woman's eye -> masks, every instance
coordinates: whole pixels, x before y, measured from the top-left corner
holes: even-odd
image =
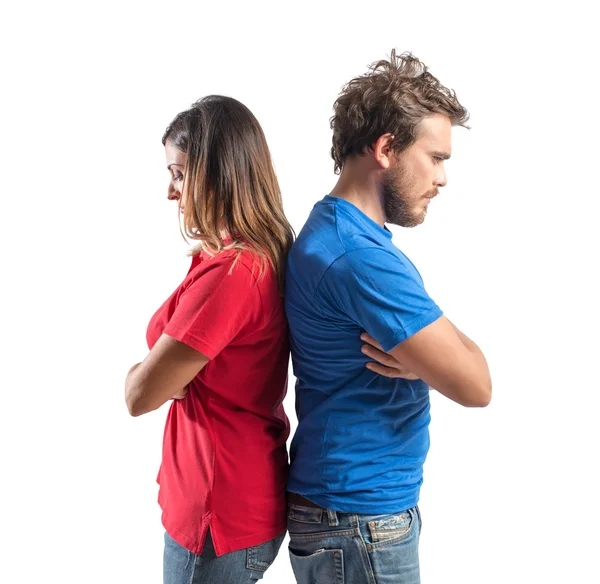
[[[174,177],[175,182],[176,181],[180,181],[183,180],[183,175],[181,174],[179,174]]]

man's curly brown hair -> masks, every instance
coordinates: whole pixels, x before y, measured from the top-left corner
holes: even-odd
[[[455,92],[442,85],[428,70],[426,66],[409,52],[397,56],[396,51],[392,49],[389,61],[381,60],[371,65],[367,74],[354,78],[344,86],[334,105],[334,114],[330,121],[333,132],[333,143],[331,151],[335,173],[340,174],[347,157],[354,154],[363,155],[383,134],[390,133],[394,136],[392,147],[397,154],[410,146],[418,137],[419,123],[425,118],[435,113],[444,114],[450,118],[452,125],[459,125],[468,128],[469,113],[457,100]]]

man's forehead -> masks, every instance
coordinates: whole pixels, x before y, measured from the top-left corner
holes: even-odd
[[[433,146],[437,149],[445,149],[450,151],[451,141],[451,133],[452,125],[449,118],[440,114],[434,114],[433,116],[426,118],[420,123],[418,140],[419,142]]]

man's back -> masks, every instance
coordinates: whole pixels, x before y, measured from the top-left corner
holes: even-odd
[[[392,379],[379,375],[364,367],[369,360],[361,351],[360,334],[365,331],[378,340],[386,352],[441,316],[441,311],[425,292],[419,273],[409,260],[392,244],[390,232],[376,223],[349,202],[327,195],[313,210],[289,255],[286,280],[286,311],[290,327],[294,372],[297,378],[296,403],[299,424],[291,449],[292,463],[288,490],[299,494],[328,509],[359,513],[390,513],[416,505],[422,480],[422,468],[429,445],[429,388],[422,380]]]
[[[491,399],[491,380],[487,363],[479,347],[445,317],[426,292],[416,268],[392,243],[386,223],[411,228],[424,222],[430,202],[447,183],[444,162],[451,157],[451,128],[468,122],[468,113],[451,90],[444,86],[409,52],[398,57],[393,50],[389,59],[374,63],[367,74],[356,77],[346,84],[333,105],[331,153],[339,178],[329,195],[316,205],[289,255],[287,263],[285,305],[290,328],[292,356],[297,383],[296,400],[299,423],[291,448],[292,465],[288,485],[288,523],[290,558],[298,584],[347,580],[354,583],[391,582],[420,584],[418,548],[421,525],[418,503],[424,461],[429,447],[429,387],[457,403],[471,407],[485,407]]]

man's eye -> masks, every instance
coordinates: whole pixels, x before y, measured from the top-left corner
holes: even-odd
[[[433,157],[434,164],[435,162],[436,164],[441,162],[444,160],[440,157]]]

